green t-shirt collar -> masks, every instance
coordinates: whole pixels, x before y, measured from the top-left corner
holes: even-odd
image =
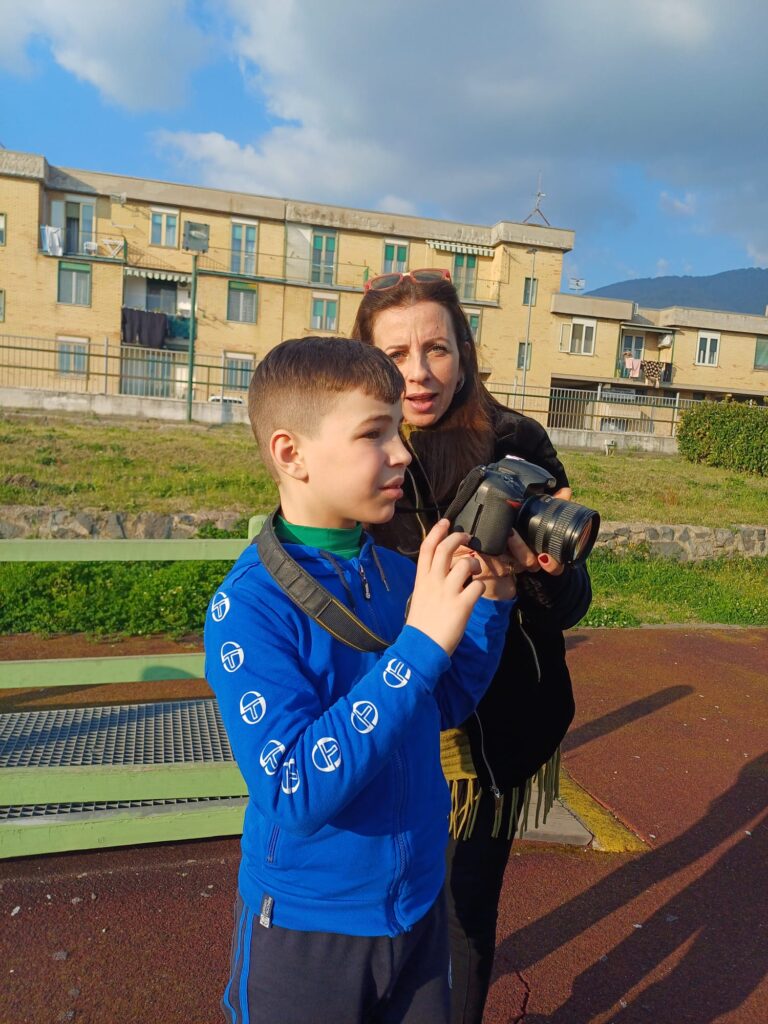
[[[281,542],[299,544],[320,549],[344,558],[352,558],[359,555],[362,545],[362,525],[358,523],[352,529],[333,529],[304,526],[289,523],[281,516],[277,516],[275,532],[277,537]]]

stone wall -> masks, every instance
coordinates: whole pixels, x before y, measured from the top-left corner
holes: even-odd
[[[243,517],[240,513],[215,511],[169,514],[146,512],[132,514],[88,509],[76,513],[60,509],[19,505],[0,507],[0,538],[136,538],[157,539],[194,537],[202,524],[210,523],[222,530],[231,530]],[[752,556],[768,556],[768,527],[746,525],[731,529],[674,524],[666,525],[638,523],[604,522],[596,545],[620,552],[642,544],[647,545],[651,554],[686,561],[700,560],[714,557]]]

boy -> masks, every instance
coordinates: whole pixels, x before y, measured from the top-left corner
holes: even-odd
[[[481,569],[474,557],[453,558],[467,534],[448,534],[448,522],[441,521],[424,540],[417,566],[395,552],[375,549],[359,525],[386,522],[393,514],[410,456],[400,440],[402,377],[392,362],[376,348],[339,338],[308,338],[281,343],[257,367],[249,389],[249,417],[264,460],[277,480],[281,501],[275,530],[288,555],[387,644],[384,650],[366,654],[342,642],[295,604],[266,570],[255,543],[243,553],[210,604],[205,627],[206,675],[217,696],[232,747],[248,787],[230,978],[222,1001],[229,1020],[291,1024],[351,1024],[364,1021],[436,1024],[448,1020],[448,952],[442,898],[449,798],[439,759],[439,730],[465,721],[489,682],[500,656],[512,600],[478,600],[487,585],[470,577]],[[489,579],[497,599],[511,594],[512,579]]]

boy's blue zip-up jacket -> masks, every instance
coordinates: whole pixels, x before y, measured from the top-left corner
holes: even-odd
[[[485,691],[499,660],[513,602],[478,601],[463,640],[451,658],[423,632],[404,624],[406,604],[414,585],[415,565],[397,553],[376,548],[367,537],[358,558],[340,559],[308,546],[285,544],[287,552],[380,636],[393,642],[382,654],[361,653],[335,639],[296,606],[267,573],[253,544],[238,560],[209,605],[205,628],[206,676],[217,697],[228,736],[249,793],[243,833],[239,886],[244,902],[258,912],[266,895],[273,899],[272,923],[285,928],[363,935],[396,935],[411,928],[431,908],[443,885],[450,796],[439,763],[439,731],[463,723]]]

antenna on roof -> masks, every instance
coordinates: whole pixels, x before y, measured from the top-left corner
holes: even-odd
[[[542,181],[542,175],[539,171],[535,204],[533,209],[521,223],[527,223],[536,215],[540,216],[546,225],[551,227],[550,223],[540,208],[541,200],[547,196],[541,189]]]
[[[569,290],[580,294],[584,289],[586,284],[585,279],[579,278],[569,278]]]

